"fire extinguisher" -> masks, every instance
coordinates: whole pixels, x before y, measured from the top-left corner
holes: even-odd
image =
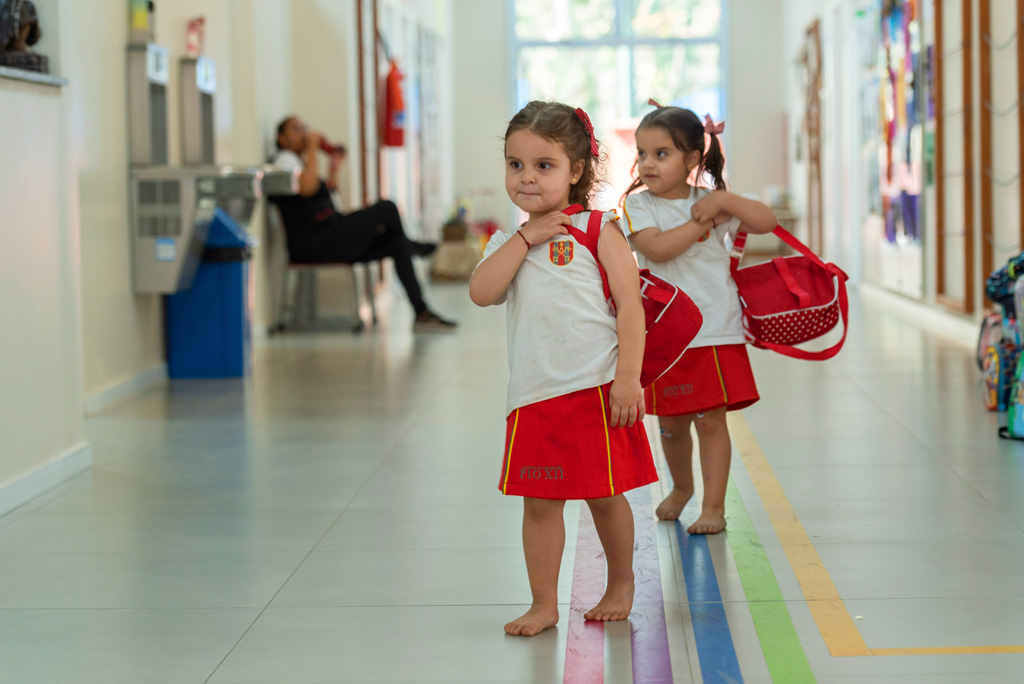
[[[404,134],[405,112],[401,88],[401,81],[404,76],[399,70],[395,61],[391,59],[390,66],[385,83],[385,104],[383,134],[383,145],[388,146],[400,147],[404,145]]]

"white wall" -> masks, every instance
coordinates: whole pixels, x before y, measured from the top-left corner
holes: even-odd
[[[55,474],[44,481],[36,476],[53,464],[73,461],[79,466],[89,465],[89,449],[84,440],[80,252],[77,200],[78,190],[71,168],[74,162],[72,115],[74,85],[61,89],[0,79],[0,148],[5,162],[0,169],[0,288],[0,422],[0,513],[73,473]],[[70,64],[75,42],[71,34],[72,12],[61,10],[60,16],[50,14],[51,27],[64,38],[60,47],[53,46],[54,66]],[[33,490],[13,484],[31,477]]]
[[[454,86],[453,117],[455,136],[453,150],[455,195],[473,197],[475,215],[497,217],[504,225],[509,214],[509,201],[504,189],[502,136],[512,112],[509,62],[507,0],[453,0],[453,80]]]
[[[128,228],[128,171],[125,61],[128,36],[127,3],[92,3],[87,10],[77,7],[72,28],[75,58],[68,61],[69,92],[74,120],[74,172],[80,192],[80,227],[82,238],[82,288],[84,327],[85,391],[88,396],[107,390],[163,363],[162,306],[159,296],[136,296],[132,289],[130,234]],[[62,3],[62,11],[71,11],[70,3]]]
[[[786,90],[783,82],[791,72],[778,39],[782,24],[782,4],[776,0],[728,0],[727,102],[728,118],[726,131],[729,150],[729,179],[734,192],[759,194],[769,184],[785,188],[787,163],[785,137]]]
[[[312,129],[320,132],[329,140],[351,147],[357,136],[357,90],[355,0],[303,0],[291,4],[290,30],[291,46],[291,101],[295,114],[301,116]],[[339,173],[339,190],[346,208],[362,201],[358,194],[358,156],[354,149]]]

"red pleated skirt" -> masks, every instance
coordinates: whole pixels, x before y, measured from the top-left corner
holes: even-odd
[[[654,482],[658,478],[643,422],[638,421],[631,427],[616,428],[609,425],[609,384],[578,391],[516,409],[508,416],[505,446],[499,488],[504,494],[547,499],[588,499],[608,497]]]
[[[646,410],[649,414],[662,416],[688,415],[726,406],[729,411],[745,408],[760,400],[745,344],[728,345],[701,347],[688,349],[676,365],[645,389]]]

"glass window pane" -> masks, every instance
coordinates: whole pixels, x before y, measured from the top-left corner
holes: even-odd
[[[519,52],[517,83],[517,110],[531,100],[553,100],[583,108],[592,119],[596,128],[600,129],[600,121],[611,121],[619,112],[619,85],[617,52],[619,48],[608,46],[577,48],[552,46],[524,48]],[[580,69],[579,64],[585,64],[588,68]]]
[[[522,41],[545,41],[554,42],[576,39],[594,39],[613,35],[615,31],[615,13],[614,0],[515,0],[516,24],[516,35]]]
[[[640,37],[673,38],[695,38],[713,36],[719,34],[721,22],[721,0],[632,0],[632,14],[631,27],[634,35]]]
[[[631,113],[635,117],[650,110],[646,102],[651,98],[666,106],[672,105],[691,109],[701,117],[709,113],[717,122],[723,118],[721,93],[720,46],[716,43],[700,43],[685,45],[636,46],[633,52],[633,69],[634,89]]]

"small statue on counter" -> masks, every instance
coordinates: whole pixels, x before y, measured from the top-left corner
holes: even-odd
[[[29,46],[35,45],[42,36],[35,4],[28,0],[0,0],[0,66],[10,67],[43,73],[48,73],[48,57],[32,52]]]

